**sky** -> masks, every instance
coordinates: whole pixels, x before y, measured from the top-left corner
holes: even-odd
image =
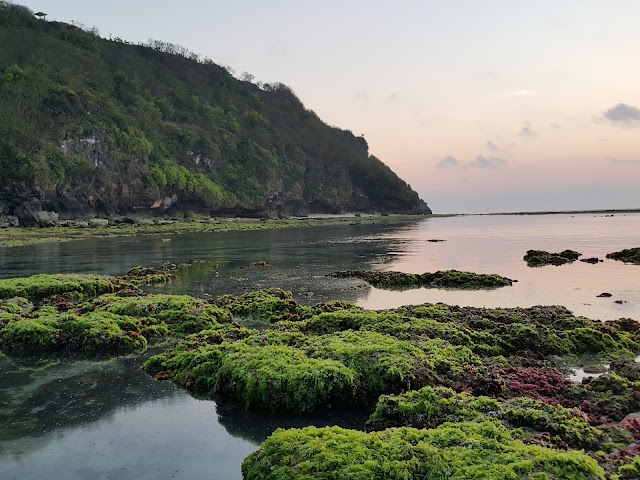
[[[48,13],[48,20],[73,21],[98,29],[103,37],[120,37],[134,42],[158,39],[178,43],[239,73],[248,72],[261,82],[281,82],[291,87],[305,104],[329,124],[364,135],[372,153],[386,163],[438,213],[478,213],[516,211],[640,208],[640,1],[634,0],[421,0],[327,0],[312,2],[296,0],[179,1],[117,0],[95,2],[88,0],[24,0],[15,2]]]

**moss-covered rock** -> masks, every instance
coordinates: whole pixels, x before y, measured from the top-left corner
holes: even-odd
[[[626,263],[640,264],[640,247],[636,248],[624,249],[620,251],[611,253],[606,255],[607,259],[612,259],[622,261]]]
[[[574,317],[571,312],[563,307],[541,307],[502,309],[492,309],[452,306],[441,304],[425,304],[382,311],[358,310],[341,310],[313,315],[302,322],[273,325],[278,329],[295,329],[310,334],[321,334],[346,330],[375,331],[404,340],[419,341],[437,338],[445,340],[453,344],[466,346],[478,354],[483,356],[512,355],[540,358],[547,358],[554,355],[564,356],[590,353],[606,358],[614,358],[640,351],[640,339],[637,328],[639,323],[629,319],[625,324],[613,322],[607,324],[582,317]]]
[[[590,425],[587,415],[577,409],[569,409],[530,398],[518,397],[501,401],[484,396],[477,397],[465,392],[457,393],[448,388],[438,387],[425,387],[419,390],[396,396],[386,395],[380,398],[374,412],[367,423],[370,429],[381,429],[390,427],[407,426],[418,428],[434,428],[446,422],[481,421],[492,419],[500,420],[508,429],[523,428],[524,437],[531,441],[541,442],[563,448],[596,449],[608,438],[605,432]]]
[[[63,353],[85,355],[115,355],[140,352],[146,348],[147,341],[140,333],[140,323],[134,319],[102,312],[81,316],[70,314],[58,315],[47,312],[35,318],[21,319],[10,322],[0,330],[0,350],[10,355],[41,355]]]
[[[572,250],[565,250],[559,253],[552,253],[541,250],[528,250],[523,258],[529,267],[539,267],[549,265],[553,265],[557,266],[562,265],[576,261],[583,254]]]
[[[24,278],[0,279],[0,298],[23,297],[33,301],[38,301],[53,295],[76,293],[82,296],[93,296],[118,290],[119,283],[116,277],[108,277],[96,275],[87,275],[67,274],[47,275],[43,274]]]
[[[592,480],[604,478],[604,472],[593,459],[583,453],[575,451],[564,452],[535,445],[526,445],[496,421],[448,423],[431,430],[403,428],[367,433],[334,427],[324,428],[309,427],[302,429],[278,430],[244,461],[242,471],[244,480],[273,479],[283,480],[340,479],[402,480],[417,479],[489,479],[496,480],[519,479],[554,479]]]
[[[189,333],[194,333],[211,328],[219,323],[229,323],[232,317],[229,311],[205,301],[196,299],[192,297],[183,295],[163,295],[151,294],[123,297],[116,295],[104,295],[80,306],[78,310],[83,313],[94,311],[104,311],[120,315],[125,315],[143,319],[143,326],[164,325],[172,334]]]
[[[373,332],[357,332],[350,330],[325,335],[309,336],[299,332],[282,332],[267,330],[260,333],[256,332],[237,341],[225,341],[214,344],[202,340],[201,334],[188,338],[172,350],[151,358],[144,366],[147,371],[162,379],[169,378],[188,389],[206,395],[220,394],[238,398],[249,408],[276,410],[308,411],[324,406],[369,403],[382,393],[391,393],[419,387],[432,382],[445,382],[461,373],[464,365],[479,364],[479,358],[465,347],[456,347],[437,339],[416,344]]]
[[[482,274],[453,270],[439,271],[434,273],[412,274],[397,272],[371,271],[347,271],[333,272],[330,276],[341,278],[358,278],[366,281],[375,287],[384,289],[399,290],[418,288],[434,288],[467,289],[471,290],[496,288],[513,285],[514,280],[494,274]]]
[[[246,293],[241,295],[224,295],[217,298],[214,302],[215,305],[229,310],[234,316],[241,317],[248,317],[261,320],[282,320],[284,316],[286,318],[292,317],[298,319],[301,308],[298,303],[294,300],[292,294],[283,290],[275,288],[260,290]]]

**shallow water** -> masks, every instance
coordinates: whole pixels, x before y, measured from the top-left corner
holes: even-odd
[[[590,215],[450,217],[395,224],[357,225],[289,230],[182,235],[141,237],[98,239],[0,250],[0,277],[62,272],[119,274],[136,265],[159,265],[164,262],[203,261],[181,271],[181,280],[157,290],[203,296],[275,286],[293,291],[302,302],[313,303],[327,299],[346,299],[370,308],[388,308],[404,304],[442,301],[455,304],[496,307],[560,304],[590,318],[609,319],[625,316],[640,319],[640,267],[607,260],[594,266],[580,262],[560,267],[528,268],[522,258],[527,249],[557,251],[572,249],[605,259],[606,253],[640,245],[640,214],[618,214],[612,217]],[[0,479],[241,478],[240,464],[276,427],[333,424],[361,428],[368,412],[324,412],[308,418],[250,413],[228,401],[199,400],[168,383],[156,383],[139,369],[145,358],[127,358],[97,362],[16,362],[0,356]],[[324,275],[335,270],[375,268],[419,273],[449,268],[499,274],[519,280],[514,286],[492,291],[467,292],[424,289],[390,292],[372,288],[358,280],[329,278]],[[244,268],[259,260],[271,263],[270,267]],[[596,298],[604,291],[614,294],[611,298]],[[447,242],[431,243],[427,239],[443,239]]]

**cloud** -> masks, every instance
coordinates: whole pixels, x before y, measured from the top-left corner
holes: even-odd
[[[500,158],[490,157],[486,157],[479,155],[472,161],[467,163],[472,167],[487,169],[488,168],[496,168],[505,166],[509,163],[505,160]]]
[[[630,105],[620,103],[610,108],[603,113],[604,118],[614,124],[625,127],[633,127],[640,126],[640,108]]]
[[[508,162],[504,159],[493,157],[486,157],[481,155],[477,155],[474,160],[463,162],[452,156],[446,156],[436,162],[436,167],[444,169],[464,169],[469,167],[483,169],[493,169],[507,166]]]
[[[462,167],[463,165],[459,160],[452,156],[447,156],[437,161],[436,164],[438,168],[455,168]]]
[[[498,145],[491,141],[487,141],[487,142],[485,145],[487,149],[494,151],[498,151],[499,149]]]
[[[541,93],[533,91],[522,89],[521,90],[511,91],[499,92],[500,95],[507,96],[529,96],[538,95]]]
[[[537,132],[534,130],[529,122],[526,122],[524,126],[520,129],[519,135],[529,137],[533,137],[537,135]]]

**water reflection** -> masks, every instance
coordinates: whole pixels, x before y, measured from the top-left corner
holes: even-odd
[[[218,421],[226,428],[227,432],[235,437],[244,439],[256,445],[260,444],[278,428],[300,428],[311,425],[320,427],[337,425],[346,428],[362,430],[372,411],[352,408],[328,409],[317,411],[311,414],[296,415],[265,412],[248,411],[236,402],[228,401],[218,401],[217,405]]]
[[[92,361],[58,361],[44,362],[32,360],[12,361],[5,357],[0,358],[0,369],[2,373],[0,385],[0,399],[2,406],[0,413],[0,438],[4,452],[19,453],[34,446],[32,441],[28,446],[15,440],[25,437],[32,439],[42,436],[52,431],[97,421],[113,413],[116,409],[130,407],[155,399],[169,397],[176,394],[176,388],[169,384],[157,384],[139,369],[146,357],[124,358],[98,362]]]

